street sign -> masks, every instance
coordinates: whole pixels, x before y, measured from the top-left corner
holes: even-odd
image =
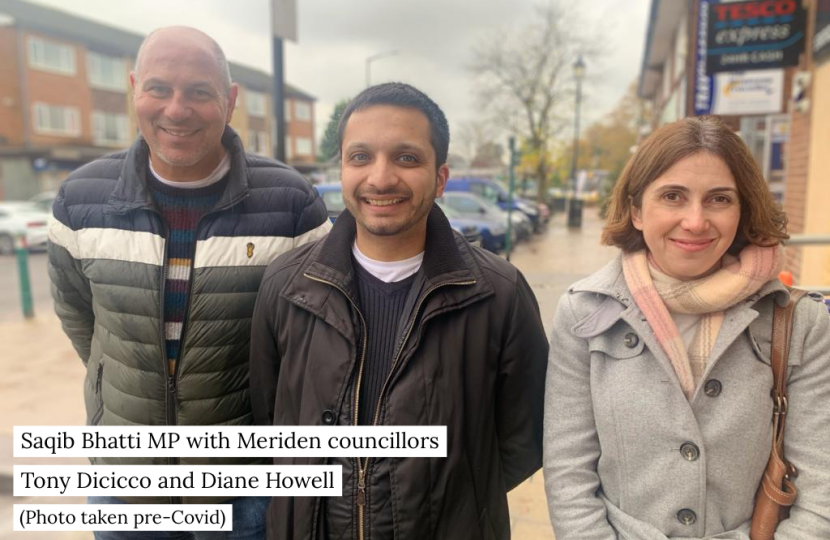
[[[721,72],[733,72],[786,67],[798,64],[799,54],[805,51],[806,13],[800,0],[755,0],[739,2],[721,2],[717,0],[700,0],[698,48],[705,44],[705,74],[710,75]]]
[[[272,0],[272,32],[274,37],[285,39],[297,42],[297,0]]]

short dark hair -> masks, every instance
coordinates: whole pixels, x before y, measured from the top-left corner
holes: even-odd
[[[389,105],[418,110],[426,116],[430,127],[430,141],[436,156],[436,169],[447,162],[450,135],[449,128],[445,115],[438,105],[424,93],[410,85],[398,82],[388,82],[369,87],[356,96],[347,106],[341,116],[338,127],[338,149],[342,151],[343,137],[346,125],[352,113],[357,112],[376,105]]]
[[[602,244],[617,246],[627,253],[646,248],[642,232],[634,228],[631,218],[631,207],[641,208],[643,194],[648,186],[675,164],[685,158],[701,153],[718,157],[728,166],[734,178],[739,194],[741,209],[738,231],[729,252],[734,254],[747,244],[763,246],[778,245],[789,237],[786,232],[787,217],[775,201],[759,167],[743,140],[716,116],[701,116],[686,118],[660,127],[643,142],[625,167],[615,186],[609,202],[608,217],[602,235]]]

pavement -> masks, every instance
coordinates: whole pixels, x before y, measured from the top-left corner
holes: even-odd
[[[16,262],[13,257],[0,257],[0,343],[4,344],[0,364],[4,376],[0,382],[0,540],[92,540],[92,533],[86,532],[12,533],[12,504],[75,504],[84,502],[82,498],[64,498],[12,497],[11,477],[13,464],[86,464],[84,459],[13,459],[12,454],[13,425],[83,425],[85,421],[82,391],[84,368],[63,332],[51,306],[45,254],[40,253],[30,256],[30,271],[34,294],[35,318],[26,321],[21,314]],[[557,214],[546,231],[516,248],[510,259],[523,273],[537,296],[543,320],[548,330],[559,298],[570,284],[597,270],[615,255],[616,250],[598,245],[602,223],[593,208],[586,208],[582,229],[570,230],[564,226],[565,216]],[[549,520],[542,476],[541,471],[508,494],[514,540],[554,540]]]

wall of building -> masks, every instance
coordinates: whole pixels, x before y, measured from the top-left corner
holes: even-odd
[[[830,59],[815,67],[812,76],[812,94],[811,105],[812,115],[809,140],[809,151],[808,182],[805,188],[803,233],[830,235],[830,151],[830,75]],[[799,284],[809,286],[830,285],[830,246],[802,247]]]
[[[85,50],[78,44],[35,33],[24,32],[23,46],[27,48],[24,53],[26,60],[27,102],[31,126],[31,144],[36,145],[92,144],[91,116],[92,104],[87,75]],[[72,47],[75,55],[75,75],[69,75],[49,72],[30,66],[28,43],[30,36]],[[43,103],[51,105],[78,108],[81,132],[76,136],[54,135],[40,133],[34,129],[33,107],[35,103]]]
[[[288,99],[290,119],[286,130],[290,141],[291,149],[287,153],[290,157],[289,162],[312,163],[315,161],[316,151],[316,144],[314,130],[314,105],[313,101],[305,100],[294,97]],[[298,119],[296,112],[298,104],[304,104],[308,106],[310,110],[310,115],[309,120]],[[298,143],[300,138],[310,141],[310,153],[304,152]]]
[[[811,179],[811,136],[815,119],[813,115],[816,84],[811,84],[808,91],[811,107],[804,111],[795,110],[791,101],[787,101],[791,119],[788,144],[786,151],[786,169],[784,199],[784,208],[788,217],[788,234],[802,234],[806,232],[806,216],[808,189]],[[803,283],[801,272],[805,267],[803,259],[804,248],[789,246],[786,250],[786,269],[792,273],[796,284]],[[812,60],[811,47],[805,47],[805,52],[801,55],[799,64],[793,71],[811,71],[813,65]],[[810,43],[812,39],[815,4],[811,0],[808,6],[806,43]]]
[[[32,168],[31,160],[27,157],[5,156],[0,159],[0,200],[26,200],[40,192],[40,186],[35,172]]]
[[[23,125],[23,119],[21,107],[21,93],[20,66],[18,62],[17,30],[13,27],[2,27],[0,31],[0,80],[0,146],[20,146],[24,144],[25,136]]]

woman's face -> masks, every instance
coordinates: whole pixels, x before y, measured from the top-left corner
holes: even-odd
[[[634,227],[642,232],[647,246],[660,269],[665,273],[679,280],[690,280],[706,276],[719,268],[719,261],[735,239],[740,217],[740,205],[739,196],[733,175],[722,159],[709,153],[701,152],[680,160],[648,186],[643,195],[641,208],[632,207],[632,222]]]

